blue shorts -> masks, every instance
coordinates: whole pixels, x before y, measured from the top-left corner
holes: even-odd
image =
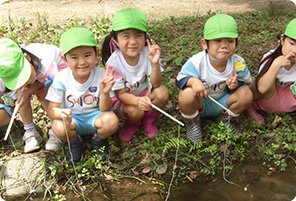
[[[208,97],[208,99],[203,97],[203,107],[201,115],[201,117],[212,116],[216,116],[223,110],[225,110],[220,106],[218,105],[210,99]],[[229,94],[228,93],[217,99],[214,99],[217,101],[222,105],[228,109],[228,107],[226,103],[228,98],[231,95]]]
[[[13,112],[14,108],[10,106],[8,106],[2,103],[0,103],[0,109],[3,109],[1,108],[5,109],[6,112],[11,116]]]
[[[94,125],[95,120],[102,114],[104,113],[99,110],[96,110],[91,112],[83,114],[72,114],[72,117],[75,122],[77,126],[76,128],[76,132],[81,135],[89,135],[93,134],[97,132],[97,128]]]

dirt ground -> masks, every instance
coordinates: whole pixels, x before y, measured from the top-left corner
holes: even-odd
[[[32,22],[36,21],[40,16],[46,18],[49,23],[58,24],[69,18],[85,19],[91,16],[103,16],[112,18],[113,14],[120,9],[131,7],[141,10],[147,14],[149,20],[156,19],[160,19],[164,16],[181,16],[188,15],[205,14],[210,10],[213,12],[219,10],[223,13],[239,13],[250,12],[258,10],[267,10],[272,8],[276,10],[284,10],[296,5],[290,0],[211,0],[22,0],[0,0],[0,26],[5,24],[8,20],[9,15],[12,20],[19,19],[23,17]]]

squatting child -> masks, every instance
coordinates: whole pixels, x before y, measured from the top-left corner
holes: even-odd
[[[96,67],[96,63],[98,55],[98,51],[96,47],[95,37],[92,32],[84,28],[74,28],[68,30],[61,35],[60,44],[62,51],[62,58],[69,67],[57,74],[50,88],[46,97],[49,102],[48,114],[53,120],[52,125],[52,129],[58,138],[62,140],[70,143],[70,148],[66,154],[66,161],[69,163],[76,163],[80,161],[85,147],[85,143],[84,136],[91,135],[91,142],[94,155],[97,161],[105,161],[109,152],[107,142],[107,138],[115,133],[118,128],[118,119],[116,115],[110,111],[112,107],[112,103],[111,99],[112,95],[111,89],[114,84],[113,71],[110,73],[108,67],[106,70],[100,67]]]
[[[26,153],[34,151],[40,148],[40,145],[42,138],[36,129],[33,120],[31,102],[30,102],[32,95],[36,95],[42,106],[47,112],[48,101],[44,99],[48,89],[55,75],[61,70],[67,67],[66,65],[60,56],[60,49],[53,45],[37,43],[33,43],[26,46],[20,46],[10,39],[0,39],[0,78],[2,78],[4,85],[2,93],[5,93],[9,88],[11,96],[17,89],[17,97],[9,96],[13,99],[11,107],[14,107],[16,102],[20,107],[20,113],[24,126],[25,132],[22,139],[25,141],[24,152]],[[46,150],[57,150],[61,148],[61,144],[57,137],[54,134],[50,128],[49,130],[49,139],[45,146]],[[9,115],[9,118],[1,118],[1,125],[6,125],[9,121],[11,113],[4,112],[5,116]],[[6,98],[10,94],[8,93],[6,93]],[[18,101],[14,101],[16,97]]]
[[[267,113],[286,112],[292,112],[296,110],[296,86],[295,88],[296,75],[296,19],[292,19],[287,26],[284,34],[280,34],[279,37],[280,42],[276,49],[271,50],[263,56],[263,59],[260,65],[259,72],[255,80],[251,83],[250,87],[254,95],[254,103],[247,109],[246,114],[259,124],[265,122],[263,116],[257,112],[259,111],[263,111]]]
[[[138,127],[139,129],[142,124],[147,137],[151,139],[157,136],[159,131],[156,125],[156,120],[159,115],[158,111],[151,108],[151,103],[162,109],[167,103],[169,96],[167,88],[161,84],[162,78],[161,73],[163,69],[160,63],[161,48],[150,38],[147,32],[147,26],[148,22],[145,14],[137,9],[129,8],[120,10],[116,12],[113,18],[112,31],[103,41],[102,52],[102,62],[114,70],[115,83],[112,89],[116,92],[117,96],[113,98],[114,105],[113,110],[120,118],[126,120],[119,133],[120,140],[131,141],[132,136],[136,134]],[[148,88],[151,83],[151,89]]]
[[[217,117],[218,122],[222,121],[226,127],[229,116],[223,111],[224,109],[209,98],[210,96],[232,112],[231,118],[237,117],[252,103],[252,93],[248,86],[242,86],[243,83],[249,83],[252,81],[251,76],[244,59],[234,53],[238,44],[238,35],[236,22],[231,16],[223,14],[218,14],[208,19],[204,27],[204,38],[200,41],[204,50],[193,56],[184,64],[176,79],[176,86],[181,89],[179,95],[179,106],[183,117],[185,117],[186,129],[187,138],[193,142],[198,142],[202,141],[202,131],[200,121],[200,117],[206,117],[210,116]],[[238,127],[230,121],[230,127],[233,133],[241,132]]]

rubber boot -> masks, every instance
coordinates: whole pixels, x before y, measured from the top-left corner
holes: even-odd
[[[158,117],[160,113],[157,111],[153,109],[152,109],[146,113],[143,119],[143,127],[146,133],[146,136],[150,139],[152,139],[158,136],[159,132],[159,131],[156,125],[156,120]]]
[[[141,121],[133,122],[132,122],[128,120],[127,119],[123,126],[120,130],[119,134],[119,138],[121,141],[125,140],[127,142],[131,141],[132,137],[132,136],[136,134],[137,130],[141,125],[142,123]]]

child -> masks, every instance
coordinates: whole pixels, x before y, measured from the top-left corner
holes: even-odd
[[[13,41],[9,39],[0,39],[0,63],[0,75],[6,87],[11,90],[17,90],[17,102],[20,106],[20,112],[24,126],[25,131],[23,139],[25,141],[24,152],[27,153],[34,151],[40,148],[39,143],[43,140],[39,133],[35,130],[35,126],[33,122],[32,111],[30,100],[31,95],[36,95],[41,103],[44,109],[47,110],[48,101],[44,100],[46,94],[49,86],[56,73],[60,70],[66,67],[65,63],[61,60],[59,48],[53,45],[33,43],[25,47],[20,47]],[[62,146],[54,134],[50,128],[49,130],[49,139],[45,146],[46,150],[56,150]]]
[[[264,117],[255,110],[262,110],[267,113],[286,112],[292,112],[296,110],[295,87],[296,86],[292,84],[296,81],[296,64],[295,66],[296,58],[296,17],[288,24],[284,33],[279,36],[280,43],[276,49],[272,50],[265,54],[262,61],[260,65],[259,73],[255,80],[251,83],[250,88],[254,94],[254,98],[255,102],[247,109],[246,114],[259,124],[265,122]]]
[[[204,27],[204,38],[200,41],[204,51],[193,56],[185,63],[177,77],[176,82],[177,87],[181,89],[179,96],[179,106],[183,117],[186,117],[186,132],[187,138],[193,142],[198,142],[202,141],[202,132],[200,122],[200,117],[217,116],[218,122],[222,121],[226,127],[228,120],[228,116],[219,105],[208,98],[210,96],[227,108],[233,113],[231,117],[238,117],[240,113],[244,111],[252,102],[252,92],[248,87],[242,86],[238,82],[244,82],[248,83],[252,82],[250,73],[243,58],[235,54],[234,55],[238,42],[237,26],[235,21],[230,15],[220,14],[209,18]],[[230,121],[230,127],[233,133],[240,132],[238,128]]]
[[[151,103],[161,108],[165,106],[169,97],[167,88],[161,84],[162,78],[161,71],[163,70],[160,64],[160,59],[161,49],[149,36],[147,32],[147,18],[144,13],[136,9],[129,8],[117,11],[113,17],[112,32],[103,40],[102,59],[104,64],[114,70],[115,84],[112,90],[116,91],[117,97],[113,98],[114,105],[113,109],[119,118],[126,120],[119,133],[120,140],[131,141],[132,136],[136,134],[138,128],[143,125],[147,137],[151,139],[158,135],[159,131],[156,126],[155,120],[159,117],[159,112],[151,108]],[[149,91],[149,80],[151,84],[151,91]]]
[[[113,70],[109,76],[109,69],[104,69],[96,66],[98,53],[94,36],[89,30],[82,28],[73,28],[63,33],[60,40],[62,52],[63,52],[62,58],[69,67],[57,75],[47,94],[46,99],[49,100],[49,109],[48,114],[53,120],[52,129],[59,139],[70,142],[70,148],[66,154],[66,161],[69,163],[76,163],[80,161],[85,144],[82,136],[92,135],[91,144],[97,161],[105,161],[108,154],[107,142],[107,138],[115,133],[118,128],[118,118],[114,113],[109,111],[112,107],[112,102],[109,93],[114,83]]]

